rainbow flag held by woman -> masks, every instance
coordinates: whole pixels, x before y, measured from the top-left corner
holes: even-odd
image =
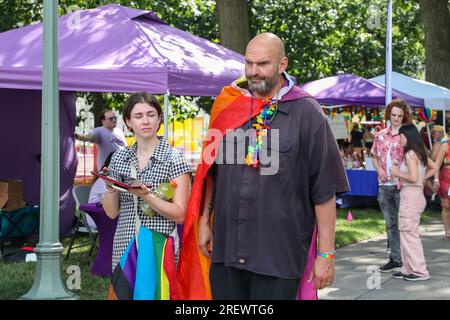
[[[108,300],[174,300],[178,298],[176,279],[176,272],[174,255],[173,238],[162,235],[141,225],[138,235],[138,247],[136,243],[136,237],[133,237],[117,265],[114,270],[108,295]]]
[[[180,258],[177,271],[178,291],[180,299],[212,300],[209,277],[210,260],[201,253],[198,246],[198,219],[200,214],[205,181],[208,171],[213,164],[205,161],[206,151],[215,150],[216,155],[221,140],[215,139],[204,143],[201,160],[196,173],[186,214],[181,245]],[[252,97],[252,108],[250,108],[250,97],[249,92],[236,86],[226,86],[215,100],[210,117],[210,129],[220,130],[222,137],[230,130],[238,128],[251,118],[259,114],[266,102]],[[309,254],[309,258],[304,275],[300,281],[300,287],[297,299],[310,300],[317,299],[317,293],[314,287],[314,281],[310,283],[306,281],[311,271],[315,260],[317,234],[315,230]],[[283,97],[282,101],[294,100],[310,96],[296,85]]]

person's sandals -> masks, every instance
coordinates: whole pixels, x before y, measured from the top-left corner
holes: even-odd
[[[446,235],[441,239],[446,241],[450,240],[450,235]]]

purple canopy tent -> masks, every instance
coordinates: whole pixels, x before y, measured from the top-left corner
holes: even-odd
[[[307,83],[301,86],[306,91],[317,99],[320,104],[327,105],[342,105],[365,106],[385,106],[385,88],[381,85],[360,77],[350,74],[344,74],[325,78]],[[424,99],[416,98],[396,90],[392,90],[393,98],[399,98],[403,99],[412,107],[424,107]]]
[[[42,92],[38,90],[0,89],[0,145],[2,149],[0,160],[0,179],[21,179],[23,183],[23,197],[28,204],[35,205],[40,203],[40,165],[41,143],[41,114]],[[71,230],[75,204],[71,190],[77,166],[77,159],[73,137],[76,117],[75,100],[71,92],[60,92],[60,99],[60,180],[60,231],[64,234]]]
[[[94,9],[77,11],[59,18],[59,39],[60,53],[59,57],[60,91],[121,92],[134,92],[143,90],[155,94],[167,94],[197,96],[217,96],[222,88],[243,74],[243,56],[221,46],[168,25],[151,12],[133,9],[117,5],[107,5]],[[42,55],[42,23],[13,30],[0,34],[0,47],[5,49],[0,50],[0,87],[22,89],[41,89]]]
[[[73,138],[75,123],[75,100],[71,92],[75,91],[98,92],[129,92],[144,91],[155,94],[166,94],[200,96],[216,96],[223,87],[242,75],[244,57],[219,45],[167,25],[152,12],[133,9],[117,5],[107,5],[94,9],[77,11],[59,18],[59,75],[61,95],[61,192],[60,229],[62,234],[69,231],[74,211],[74,202],[70,192],[75,174],[77,162]],[[24,197],[27,202],[34,203],[39,202],[39,163],[35,160],[40,149],[40,126],[42,70],[42,24],[36,24],[0,33],[0,88],[24,90],[0,90],[0,108],[3,112],[0,121],[0,142],[3,151],[0,160],[0,178],[18,178],[24,180]],[[24,117],[33,121],[32,126]]]

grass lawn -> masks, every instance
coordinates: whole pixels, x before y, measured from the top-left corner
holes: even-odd
[[[385,226],[383,217],[378,208],[360,208],[351,210],[353,221],[347,221],[348,209],[337,209],[336,244],[336,248],[338,248],[385,233]],[[92,275],[90,271],[91,266],[95,257],[95,251],[89,258],[88,254],[90,247],[88,246],[72,250],[69,260],[65,262],[65,256],[66,250],[69,244],[69,238],[65,238],[62,242],[65,249],[62,260],[62,276],[65,284],[68,278],[71,274],[65,273],[69,266],[75,265],[80,267],[81,275],[81,290],[71,290],[78,295],[82,300],[105,300],[109,283],[109,278],[104,278]],[[0,300],[12,300],[17,299],[24,294],[28,292],[32,285],[35,274],[36,263],[10,263],[6,264],[0,260]],[[440,212],[435,210],[428,210],[422,216],[422,221],[427,222],[438,219],[440,219]],[[87,238],[77,238],[76,244],[87,240]]]
[[[90,270],[96,254],[95,250],[89,258],[90,245],[72,250],[68,260],[65,260],[65,255],[70,242],[70,238],[65,238],[62,242],[65,249],[61,261],[62,267],[62,271],[61,275],[65,284],[72,273],[67,273],[69,266],[79,266],[81,274],[81,285],[79,290],[71,290],[83,300],[105,300],[109,283],[109,278],[106,278],[92,275]],[[14,300],[27,293],[32,286],[36,268],[36,262],[8,263],[0,262],[0,300]],[[74,245],[85,243],[88,237],[78,237]]]
[[[341,209],[337,208],[337,213],[336,230],[335,247],[338,248],[363,240],[372,238],[385,232],[385,223],[382,215],[378,208],[350,209],[353,217],[353,221],[348,221],[347,217],[349,209]]]
[[[349,209],[337,209],[336,233],[335,244],[336,248],[343,247],[356,242],[369,239],[381,234],[385,234],[385,223],[382,214],[378,208],[372,207],[364,208],[350,209],[353,217],[353,221],[348,221],[347,217]],[[440,219],[440,211],[433,209],[428,209],[422,214],[421,221],[423,224],[431,221]]]

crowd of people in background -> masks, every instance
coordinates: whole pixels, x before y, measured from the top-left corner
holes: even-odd
[[[372,155],[370,151],[372,147],[375,136],[382,130],[384,126],[380,124],[365,124],[353,123],[348,139],[337,139],[337,140],[342,158],[346,167],[352,169],[358,169],[375,170],[372,166],[367,167],[367,160],[371,163]],[[438,158],[438,152],[442,145],[446,144],[448,138],[445,129],[442,125],[434,124],[430,124],[430,137],[429,139],[426,126],[422,126],[419,132],[426,151],[430,158],[434,161]],[[426,187],[431,189],[431,184],[426,181]],[[426,191],[426,195],[431,195],[427,189]]]
[[[419,227],[421,214],[426,209],[427,199],[434,202],[435,196],[439,196],[442,209],[442,219],[444,227],[444,233],[443,240],[450,240],[450,154],[448,145],[449,141],[444,127],[436,124],[430,124],[421,128],[420,132],[414,123],[409,106],[403,100],[394,100],[386,107],[386,119],[387,127],[383,129],[379,126],[366,125],[362,127],[359,123],[354,123],[348,139],[337,141],[340,147],[342,159],[347,169],[364,169],[377,171],[379,182],[378,201],[385,220],[388,245],[389,262],[379,268],[379,272],[395,272],[392,277],[413,281],[428,280],[430,277],[419,235]]]
[[[382,130],[381,125],[373,125],[369,124],[365,125],[361,125],[357,123],[354,123],[348,139],[337,139],[344,165],[348,169],[359,169],[374,170],[372,163],[372,156],[370,152],[372,147],[375,135]]]

